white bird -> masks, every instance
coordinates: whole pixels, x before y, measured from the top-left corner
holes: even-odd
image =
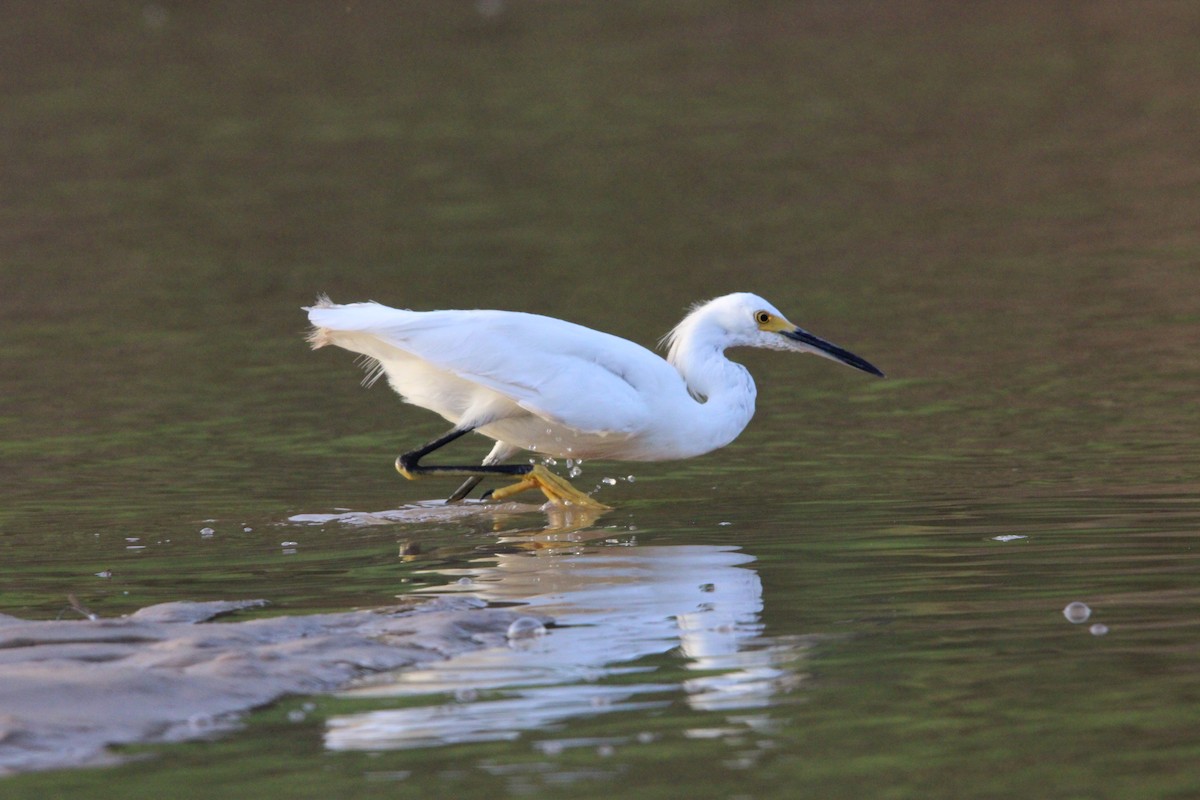
[[[362,355],[368,365],[368,386],[381,376],[409,403],[434,411],[454,425],[446,435],[398,457],[396,467],[409,480],[428,473],[471,476],[448,500],[459,501],[487,475],[518,476],[518,482],[492,492],[494,500],[537,487],[553,502],[601,508],[605,507],[541,465],[502,463],[523,449],[558,458],[651,461],[691,458],[730,444],[754,415],[756,388],[748,370],[724,356],[726,348],[744,346],[814,353],[878,376],[884,373],[867,361],[790,323],[773,305],[752,293],[734,293],[699,304],[662,340],[669,348],[666,359],[631,341],[554,318],[525,313],[493,310],[443,310],[422,312],[392,308],[373,302],[338,305],[323,296],[307,312],[313,327],[308,339],[314,349],[332,344]],[[423,466],[419,459],[473,430],[496,441],[480,466]]]

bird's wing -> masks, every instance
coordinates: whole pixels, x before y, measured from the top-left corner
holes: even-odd
[[[372,304],[310,309],[310,319],[319,327],[368,333],[385,345],[404,351],[438,368],[502,394],[535,415],[592,434],[630,435],[642,429],[650,420],[649,404],[643,393],[668,377],[662,370],[675,371],[657,355],[629,341],[554,318],[506,311],[451,311],[409,312]],[[336,311],[362,307],[352,320]]]

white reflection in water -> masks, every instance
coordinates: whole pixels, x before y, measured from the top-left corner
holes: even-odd
[[[510,645],[463,654],[431,667],[400,673],[346,692],[349,697],[386,697],[443,694],[455,700],[434,705],[340,716],[329,719],[325,744],[332,749],[388,749],[507,739],[581,715],[658,707],[671,702],[663,697],[682,691],[690,707],[707,712],[767,707],[775,695],[800,681],[796,663],[809,645],[807,638],[772,639],[761,637],[762,586],[750,556],[731,546],[622,546],[629,542],[589,546],[574,533],[510,541],[523,549],[490,557],[478,567],[448,573],[471,579],[436,588],[436,592],[468,592],[492,603],[519,603],[532,614],[550,616],[556,624],[544,636],[510,641]],[[658,668],[639,663],[642,658],[669,653],[679,655],[679,666],[700,674],[687,678],[656,674]],[[605,685],[604,677],[644,673],[645,681]]]

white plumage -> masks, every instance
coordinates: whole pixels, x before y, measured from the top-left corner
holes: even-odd
[[[727,347],[748,346],[816,353],[880,376],[881,372],[867,362],[792,325],[776,308],[757,295],[739,292],[696,306],[666,338],[669,348],[667,360],[633,342],[558,319],[525,313],[489,310],[446,310],[422,312],[396,309],[372,302],[337,305],[323,297],[307,312],[314,328],[309,337],[314,349],[332,344],[365,356],[407,402],[434,411],[452,423],[455,430],[474,430],[497,441],[484,465],[498,464],[522,449],[557,457],[646,461],[689,458],[731,443],[753,417],[756,388],[747,370],[723,356]]]

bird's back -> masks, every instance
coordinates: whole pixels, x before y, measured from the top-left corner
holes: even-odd
[[[643,428],[651,415],[647,399],[685,390],[679,374],[660,357],[633,342],[562,320],[527,313],[492,310],[448,310],[420,312],[391,308],[374,302],[337,305],[323,299],[307,311],[315,328],[308,338],[315,348],[333,344],[377,360],[394,388],[412,402],[451,417],[426,399],[423,386],[433,380],[432,371],[503,396],[528,412],[587,433],[627,434]]]

